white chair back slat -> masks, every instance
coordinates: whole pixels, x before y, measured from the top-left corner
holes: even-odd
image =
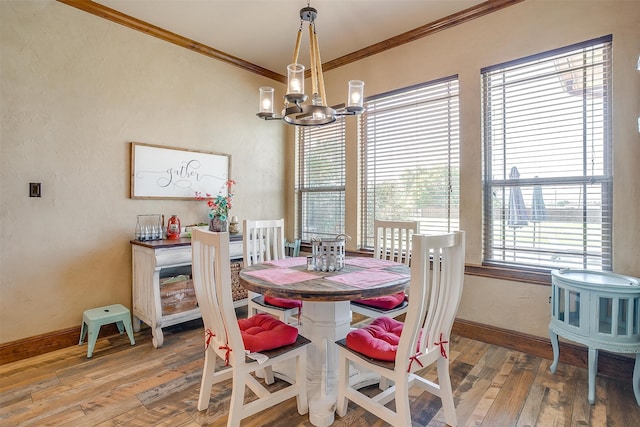
[[[374,220],[374,258],[383,259],[403,263],[408,266],[410,262],[412,236],[419,232],[419,221],[396,221]]]
[[[264,262],[282,259],[285,258],[284,218],[276,220],[245,220],[243,223],[243,247],[244,263],[245,267]],[[273,306],[261,300],[260,294],[249,291],[247,304],[249,317],[261,311],[270,314],[288,324],[299,325],[299,312],[298,308],[285,308]]]
[[[410,266],[412,245],[412,236],[419,232],[419,221],[398,221],[374,220],[374,258],[387,260],[405,264],[406,266]],[[396,317],[402,314],[406,313],[407,306],[405,302],[398,307],[386,310],[373,307],[367,305],[367,300],[362,300],[351,303],[351,311],[370,318],[376,318],[382,316]],[[409,294],[408,290],[404,293]]]
[[[243,224],[243,243],[244,261],[246,267],[257,263],[285,258],[284,218],[277,220],[245,220]]]

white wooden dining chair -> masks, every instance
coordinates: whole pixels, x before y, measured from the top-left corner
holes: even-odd
[[[388,317],[381,317],[373,320],[370,325],[351,331],[345,339],[338,341],[338,364],[339,368],[337,410],[339,416],[346,416],[348,399],[394,426],[412,426],[409,402],[409,389],[414,385],[440,397],[446,423],[453,427],[457,424],[449,371],[449,346],[450,334],[462,294],[464,271],[464,231],[453,233],[429,236],[415,234],[413,239],[409,306],[404,323]],[[371,398],[349,384],[349,369],[350,363],[374,372],[393,384]],[[437,362],[438,383],[427,380],[416,372],[423,369]],[[395,400],[395,411],[384,405]]]
[[[244,220],[243,227],[243,246],[244,266],[247,267],[259,263],[281,259],[285,258],[284,218],[276,220]],[[299,325],[299,318],[302,301],[279,298],[269,298],[257,293],[248,291],[248,315],[252,316],[259,312],[267,313],[279,319],[288,324]]]
[[[374,220],[374,258],[394,261],[409,266],[411,258],[411,247],[412,235],[419,232],[419,221],[396,221]],[[394,295],[359,300],[351,301],[351,311],[370,318],[376,318],[382,316],[396,317],[407,312],[407,296],[399,293]],[[400,304],[392,308],[394,303]]]
[[[298,329],[265,314],[259,314],[253,318],[237,319],[232,299],[231,278],[229,256],[229,236],[227,232],[217,233],[196,229],[192,236],[192,267],[193,283],[205,330],[205,359],[197,407],[200,411],[208,409],[213,384],[232,379],[232,392],[227,426],[239,426],[241,420],[296,396],[298,412],[302,415],[308,413],[307,388],[307,346],[310,341],[297,333]],[[291,361],[295,362],[295,377],[291,379],[292,383],[284,389],[272,392],[253,374],[259,369],[264,375],[264,380],[267,385],[274,383],[272,365]],[[268,358],[262,364],[246,356],[253,348]],[[246,386],[258,397],[245,404],[244,399]],[[226,365],[231,366],[220,370],[215,367],[217,358]]]

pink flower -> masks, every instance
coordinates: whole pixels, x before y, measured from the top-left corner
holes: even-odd
[[[232,187],[236,182],[233,180],[228,180],[221,188],[217,196],[213,197],[208,192],[204,198],[200,192],[196,192],[195,196],[197,200],[205,200],[210,210],[209,214],[209,218],[218,217],[225,222],[227,218],[232,205],[233,196]],[[226,186],[227,195],[223,197],[222,193]]]

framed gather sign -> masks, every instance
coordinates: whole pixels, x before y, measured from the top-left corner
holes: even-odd
[[[221,192],[226,195],[227,188],[225,184],[230,178],[231,155],[226,154],[161,146],[141,143],[131,142],[131,198],[156,199],[184,199],[193,200],[196,193],[216,195]]]

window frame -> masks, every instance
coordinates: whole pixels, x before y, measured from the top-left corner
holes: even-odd
[[[401,218],[378,217],[374,204],[372,214],[369,200],[372,186],[369,180],[370,175],[369,170],[378,166],[371,166],[369,156],[369,143],[376,140],[368,135],[376,133],[376,128],[370,129],[367,121],[372,114],[379,114],[370,106],[376,102],[381,103],[380,116],[389,111],[403,110],[402,115],[413,110],[422,121],[427,117],[434,120],[446,118],[446,127],[439,124],[414,126],[426,132],[418,135],[401,136],[402,130],[395,135],[388,133],[385,137],[386,144],[397,139],[416,139],[422,136],[425,140],[405,144],[407,154],[413,147],[420,148],[423,153],[426,151],[424,142],[428,143],[447,141],[446,151],[439,148],[429,148],[429,155],[446,153],[446,191],[433,194],[426,192],[433,197],[446,198],[446,231],[453,231],[459,229],[460,209],[460,89],[459,75],[454,75],[444,77],[365,98],[365,112],[358,120],[359,130],[358,134],[360,166],[359,200],[360,204],[360,226],[359,245],[362,251],[372,249],[374,219],[391,220],[395,219],[420,220],[417,211],[428,209],[434,209],[435,205],[417,204],[412,208],[417,212]],[[381,122],[380,129],[393,126],[404,119],[389,118],[387,122]],[[420,226],[423,231],[434,230],[429,228],[431,221],[421,221]],[[445,128],[448,133],[445,137],[438,137],[434,133]],[[435,105],[438,100],[447,105],[446,110],[442,110]],[[427,167],[425,171],[432,171],[436,169]],[[445,97],[442,92],[449,93]],[[451,221],[453,213],[455,220]]]
[[[296,158],[297,164],[295,182],[296,215],[295,228],[295,235],[305,243],[309,243],[313,237],[325,238],[344,233],[345,225],[346,157],[346,125],[344,119],[340,119],[335,122],[321,127],[297,127],[295,134]],[[313,171],[309,171],[308,162],[308,155],[312,147],[321,150],[320,146],[316,146],[315,138],[324,137],[333,131],[338,138],[337,143],[332,146],[341,153],[329,159],[333,162],[337,162],[343,167],[333,168],[340,171],[338,180],[342,182],[323,185],[308,184],[310,179],[320,179],[323,175],[323,171],[319,170],[317,174]],[[326,231],[314,232],[308,229],[307,221],[308,215],[306,202],[310,196],[322,194],[330,195],[334,193],[342,207],[337,212],[337,216],[341,218],[340,231],[335,233]]]
[[[492,256],[495,246],[492,234],[493,224],[493,205],[492,194],[496,187],[509,188],[516,186],[525,186],[540,185],[544,186],[581,185],[585,195],[587,185],[600,184],[602,220],[600,221],[601,231],[601,246],[600,267],[602,271],[611,271],[613,263],[613,243],[612,238],[613,216],[613,179],[611,118],[612,98],[612,36],[608,35],[511,61],[483,68],[480,73],[482,84],[482,139],[483,157],[482,161],[483,173],[483,223],[482,227],[483,247],[482,265],[486,267],[546,273],[558,267],[496,260],[496,256]],[[603,95],[602,128],[602,174],[594,176],[584,172],[580,178],[559,176],[536,179],[518,179],[517,183],[511,179],[492,179],[491,138],[488,123],[490,116],[487,110],[491,104],[487,99],[486,76],[490,73],[516,66],[531,65],[540,60],[547,60],[559,55],[568,56],[578,51],[587,52],[583,49],[594,49],[600,44],[607,59],[603,66],[604,72],[602,91]],[[585,248],[582,258],[583,268],[594,269],[589,262],[590,256]],[[582,229],[586,229],[588,208],[587,203],[583,203]],[[587,140],[587,114],[583,112],[584,117],[582,124],[584,131],[583,140]],[[586,161],[588,154],[588,147],[585,141],[581,154]],[[582,98],[587,99],[589,89],[584,84]],[[583,232],[584,246],[590,248],[586,235],[589,233]],[[590,66],[583,65],[582,73],[586,73]],[[558,77],[564,72],[559,70],[555,73]],[[506,157],[503,161],[503,167],[507,164]]]

